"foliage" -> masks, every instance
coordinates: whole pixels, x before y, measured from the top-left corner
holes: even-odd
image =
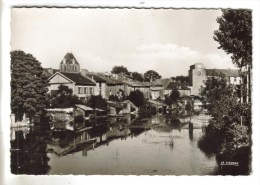
[[[170,95],[170,96],[174,102],[178,100],[180,96],[180,92],[177,90],[173,90]]]
[[[185,84],[186,86],[189,81],[189,76],[185,76],[181,75],[182,76],[171,77],[172,80],[178,81],[182,84],[183,83],[187,83]]]
[[[173,103],[174,102],[172,98],[170,97],[172,96],[166,96],[164,102],[169,106],[171,106]]]
[[[101,95],[96,95],[98,96],[92,95],[91,96],[89,100],[86,104],[88,106],[94,109],[97,108],[107,111],[107,106],[108,108],[107,101],[104,99],[103,99]]]
[[[227,53],[232,55],[232,61],[240,68],[241,68],[247,65],[251,66],[252,60],[252,12],[249,10],[242,10],[244,9],[236,10],[227,9],[222,11],[222,16],[217,18],[217,22],[219,23],[219,29],[214,32],[214,39],[220,44],[219,48],[223,49]]]
[[[130,93],[128,97],[128,98],[135,106],[139,107],[144,105],[145,104],[145,100],[144,95],[140,90],[136,90],[131,92]]]
[[[132,74],[133,80],[143,82],[144,80],[143,75],[142,74],[137,72],[133,72]]]
[[[50,107],[55,108],[67,108],[72,107],[76,104],[81,104],[83,103],[77,96],[72,94],[73,90],[64,85],[60,85],[58,88],[58,90],[53,92],[53,93],[49,95],[49,103]]]
[[[144,80],[148,82],[152,81],[156,81],[154,80],[162,78],[156,71],[152,70],[149,70],[145,73],[144,74]]]
[[[180,94],[178,90],[173,90],[170,95],[166,96],[165,95],[165,99],[164,102],[169,106],[170,106],[174,103],[176,103],[180,96]]]
[[[190,100],[189,99],[185,105],[185,110],[189,112],[191,112],[193,109],[192,101]]]
[[[129,74],[129,72],[127,68],[123,66],[114,66],[111,72],[111,73],[116,74],[122,73]]]
[[[241,104],[240,100],[237,93],[232,85],[227,84],[224,76],[217,77],[211,77],[206,80],[205,86],[202,90],[201,94],[204,98],[203,100],[204,106],[213,117],[213,121],[207,126],[204,139],[206,138],[208,142],[212,142],[210,146],[212,149],[211,150],[219,154],[223,154],[231,156],[236,154],[236,152],[242,148],[246,147],[250,147],[250,138],[251,110],[247,104]],[[241,125],[241,118],[243,121],[243,125]],[[213,141],[217,139],[218,143]]]
[[[113,101],[114,102],[119,101],[119,100],[118,96],[114,95],[110,95],[108,98],[109,101]]]
[[[42,117],[45,113],[44,109],[46,108],[47,104],[47,78],[44,74],[40,63],[35,57],[30,54],[27,54],[22,51],[18,50],[19,51],[12,51],[11,54],[11,110],[15,115],[17,120],[21,120],[24,113],[30,120],[35,117]]]
[[[233,10],[227,9],[222,11],[222,16],[218,17],[219,29],[214,32],[214,39],[220,44],[219,49],[223,49],[227,54],[231,54],[232,61],[240,70],[245,69],[244,74],[240,73],[242,79],[242,83],[238,89],[227,83],[224,76],[212,77],[207,80],[201,94],[203,97],[204,106],[213,117],[213,121],[206,127],[204,136],[199,142],[199,147],[205,151],[209,151],[217,154],[216,158],[218,162],[225,161],[238,161],[240,166],[235,169],[229,168],[224,168],[220,174],[248,174],[250,170],[251,140],[250,136],[251,132],[251,103],[241,101],[241,97],[248,96],[250,100],[251,90],[250,73],[252,65],[252,16],[250,10]],[[247,77],[248,74],[249,79],[248,83],[243,77]]]

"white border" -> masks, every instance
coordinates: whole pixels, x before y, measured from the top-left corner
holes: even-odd
[[[21,184],[28,185],[35,184],[39,185],[48,184],[60,184],[64,185],[75,184],[79,185],[92,184],[129,184],[133,185],[134,183],[153,184],[159,184],[163,183],[174,184],[197,184],[201,185],[216,184],[260,184],[259,169],[260,164],[259,157],[259,149],[260,145],[259,140],[259,94],[259,87],[260,83],[258,81],[260,72],[258,70],[260,69],[259,46],[259,22],[260,1],[256,0],[245,0],[241,1],[231,0],[226,1],[220,0],[205,0],[201,1],[193,0],[192,1],[188,0],[177,1],[173,0],[163,1],[158,0],[148,1],[147,0],[139,1],[133,0],[129,1],[125,0],[121,1],[79,1],[65,1],[57,0],[53,1],[47,0],[43,1],[3,0],[1,7],[1,64],[0,62],[1,74],[0,92],[1,98],[1,126],[0,139],[1,147],[0,160],[1,164],[0,171],[0,184],[5,184],[16,185]],[[253,159],[252,163],[253,171],[252,175],[248,176],[238,176],[234,177],[228,176],[150,176],[144,176],[140,177],[136,176],[75,176],[71,175],[65,176],[59,176],[55,175],[49,176],[45,175],[41,176],[28,176],[14,175],[10,174],[10,158],[9,151],[10,145],[9,141],[10,135],[9,125],[10,105],[10,55],[10,22],[11,20],[10,15],[12,6],[47,6],[94,7],[129,7],[146,8],[153,7],[157,8],[162,7],[168,8],[172,7],[177,8],[248,8],[253,10],[253,95]]]

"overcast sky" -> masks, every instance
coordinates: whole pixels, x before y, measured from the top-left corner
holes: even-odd
[[[221,15],[221,10],[185,10],[161,9],[157,10],[147,9],[91,9],[83,8],[79,9],[61,8],[13,8],[12,12],[11,33],[11,42],[12,50],[22,50],[33,55],[41,62],[43,67],[50,67],[58,69],[60,62],[67,52],[72,52],[80,64],[81,68],[96,72],[110,72],[113,66],[120,65],[127,67],[129,71],[135,71],[143,73],[151,69],[156,71],[164,77],[169,77],[179,75],[188,75],[189,66],[198,62],[204,63],[207,68],[234,68],[230,58],[222,50],[217,49],[218,43],[213,40],[213,31],[219,28],[216,22],[216,18]]]

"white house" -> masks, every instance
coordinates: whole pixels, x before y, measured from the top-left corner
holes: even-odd
[[[92,94],[94,95],[94,89],[96,85],[97,84],[93,82],[87,78],[83,77],[80,73],[71,73],[57,72],[54,74],[48,79],[49,83],[49,92],[52,93],[53,91],[57,91],[59,86],[62,85],[66,86],[71,89],[72,89],[73,93],[74,94],[84,101],[87,101]]]

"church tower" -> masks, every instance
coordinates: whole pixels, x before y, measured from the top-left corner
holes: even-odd
[[[201,87],[204,86],[204,83],[207,78],[206,73],[206,71],[204,65],[201,63],[197,63],[191,66],[190,67],[189,74],[189,78],[190,82],[188,83],[192,86],[191,90],[191,94],[194,95],[199,95],[200,93]]]
[[[79,73],[80,71],[80,66],[76,59],[72,53],[67,53],[64,57],[60,64],[60,72],[73,73]]]

